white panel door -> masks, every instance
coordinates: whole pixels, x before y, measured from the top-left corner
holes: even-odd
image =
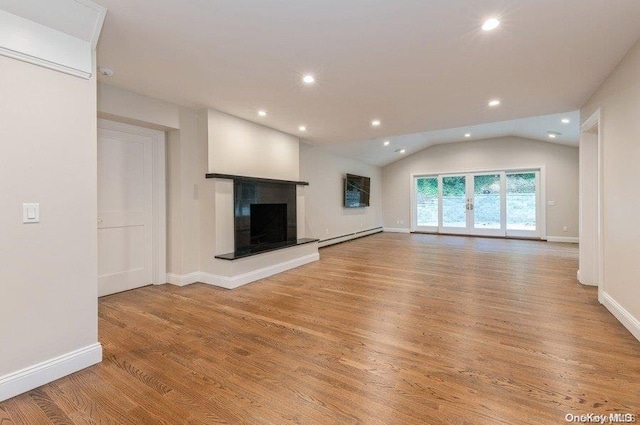
[[[153,137],[125,132],[99,128],[98,135],[98,295],[102,296],[151,284],[153,277],[152,251],[153,183]]]

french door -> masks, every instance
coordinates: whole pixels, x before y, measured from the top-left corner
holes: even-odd
[[[414,231],[493,236],[540,237],[540,219],[539,170],[527,170],[525,171],[506,171],[418,176],[414,180],[414,210],[412,227]]]

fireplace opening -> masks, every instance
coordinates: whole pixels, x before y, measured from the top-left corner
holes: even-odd
[[[287,239],[287,203],[280,203],[278,204],[250,204],[250,242],[252,246],[259,246],[285,242]]]

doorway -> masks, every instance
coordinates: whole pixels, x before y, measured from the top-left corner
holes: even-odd
[[[542,234],[542,209],[540,183],[540,169],[525,169],[453,174],[427,175],[414,176],[414,198],[412,230],[421,232],[506,237],[521,237],[540,238]]]
[[[603,271],[603,248],[602,243],[603,226],[602,207],[603,199],[602,176],[602,161],[603,155],[600,122],[600,109],[582,124],[580,137],[579,156],[580,162],[579,167],[580,173],[579,242],[579,269],[577,273],[577,278],[583,285],[599,286],[599,293],[602,293]]]
[[[165,158],[165,138],[163,132],[105,120],[98,120],[98,180],[98,297],[124,291],[151,284],[164,283],[166,279]]]

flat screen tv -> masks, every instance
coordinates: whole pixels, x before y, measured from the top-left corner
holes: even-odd
[[[368,207],[370,204],[370,178],[351,174],[347,174],[344,183],[344,207],[349,208],[355,208]]]

